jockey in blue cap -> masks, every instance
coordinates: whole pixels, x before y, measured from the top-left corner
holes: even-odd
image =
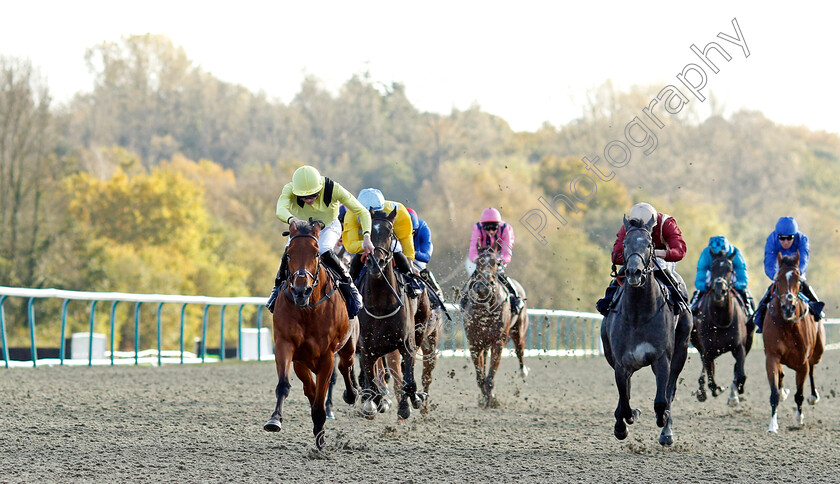
[[[773,282],[779,267],[777,258],[778,254],[785,256],[794,256],[799,252],[800,294],[806,297],[810,308],[816,322],[824,317],[823,309],[824,303],[820,302],[813,290],[806,282],[806,272],[809,260],[809,244],[807,236],[798,230],[798,225],[794,217],[782,217],[778,220],[775,230],[766,238],[764,262],[765,273]],[[758,328],[757,332],[761,332],[767,304],[771,298],[772,282],[761,299],[754,314],[753,319]]]
[[[701,298],[708,292],[710,285],[710,272],[713,256],[721,253],[732,260],[735,276],[734,287],[739,293],[747,305],[750,315],[755,309],[753,299],[748,288],[748,278],[746,262],[740,250],[729,242],[724,235],[710,237],[708,246],[703,250],[698,260],[695,281],[695,289],[691,302],[692,312],[696,312]]]
[[[432,273],[428,270],[427,265],[430,261],[434,248],[432,241],[432,234],[430,228],[424,220],[420,219],[415,210],[407,207],[412,223],[415,252],[415,258],[413,262],[420,270],[420,277],[434,290],[441,302],[444,302],[443,292]],[[432,305],[434,308],[437,304],[436,298],[432,298]]]

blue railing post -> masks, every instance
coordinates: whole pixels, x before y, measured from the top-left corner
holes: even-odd
[[[241,350],[242,344],[242,311],[244,307],[244,304],[240,306],[238,312],[238,326],[237,333],[238,331],[237,342],[237,359],[242,360],[242,354]]]
[[[34,297],[29,299],[28,304],[28,320],[30,332],[31,348],[31,355],[33,363],[33,367],[37,367],[37,351],[35,333]]]
[[[201,350],[201,360],[203,364],[205,361],[207,350],[207,343],[206,339],[207,327],[207,321],[208,315],[209,305],[205,304],[204,311],[202,327]]]
[[[138,301],[135,306],[135,322],[134,343],[134,347],[135,353],[134,355],[135,365],[139,365],[139,336],[140,314],[140,308],[143,303]]]
[[[3,355],[5,366],[8,370],[9,366],[9,362],[7,342],[6,334],[5,321],[5,316],[4,312],[3,305],[7,297],[7,295],[0,296],[0,336],[2,339]]]
[[[157,313],[157,322],[156,320],[157,326],[157,358],[158,366],[161,366],[162,362],[161,351],[161,324],[162,326],[161,319],[161,313],[162,307],[164,303],[162,302],[158,304]]]
[[[91,308],[89,330],[89,347],[88,362],[88,366],[92,366],[92,357],[93,341],[94,331],[95,313],[95,309],[97,304],[97,300],[93,300],[91,304]]]
[[[65,342],[66,320],[67,306],[70,301],[69,299],[65,299],[62,305],[61,325],[60,336],[60,350],[59,354],[60,360],[60,366],[63,366],[64,361],[65,357]]]
[[[261,361],[261,338],[262,320],[261,316],[262,310],[264,306],[260,305],[257,312],[257,357],[258,355],[257,361]]]
[[[224,339],[224,318],[226,305],[221,305],[220,322],[220,361],[224,362],[224,354],[225,350]]]
[[[117,304],[121,301],[113,301],[110,314],[110,363],[112,367],[114,364],[114,355],[115,347],[114,349],[115,337],[115,312]]]
[[[187,303],[184,303],[181,310],[180,317],[180,364],[184,364],[184,334],[185,314],[185,310],[187,306]]]

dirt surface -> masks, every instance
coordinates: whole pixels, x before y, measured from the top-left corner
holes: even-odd
[[[735,409],[727,407],[726,394],[701,404],[693,396],[699,371],[699,356],[691,354],[673,408],[675,443],[671,448],[660,448],[653,410],[653,376],[647,369],[634,375],[632,405],[642,409],[641,421],[631,426],[628,440],[618,442],[612,435],[617,394],[611,370],[604,359],[529,358],[530,375],[525,383],[517,375],[514,359],[504,359],[497,386],[500,409],[479,409],[472,363],[460,358],[441,359],[432,389],[433,409],[427,417],[416,412],[405,424],[397,425],[395,408],[371,422],[357,417],[342,403],[337,408],[338,419],[327,423],[327,446],[323,453],[315,450],[308,407],[299,382],[294,381],[282,432],[269,434],[261,429],[273,409],[276,378],[272,364],[233,362],[192,366],[0,369],[0,482],[115,482],[119,481],[162,482],[513,482],[659,482],[718,481],[763,482],[836,482],[840,439],[840,371],[837,352],[828,352],[817,369],[817,382],[823,398],[814,408],[806,405],[804,429],[793,429],[793,395],[780,406],[780,433],[766,434],[769,421],[768,386],[764,375],[763,354],[759,351],[748,356],[746,401]],[[718,363],[721,384],[731,380],[733,358],[724,355]],[[793,371],[788,371],[787,385],[794,384]]]

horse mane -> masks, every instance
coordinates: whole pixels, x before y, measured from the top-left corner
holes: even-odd
[[[307,235],[311,235],[315,228],[319,223],[318,221],[313,221],[303,225],[296,225],[296,228],[300,234]]]
[[[374,219],[379,220],[387,220],[389,214],[383,210],[375,210],[371,215],[371,219],[374,220]]]
[[[637,219],[630,219],[629,221],[628,219],[628,224],[635,228],[643,228],[646,226],[645,225],[641,220]]]

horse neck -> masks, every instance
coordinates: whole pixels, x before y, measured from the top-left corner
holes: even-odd
[[[626,283],[625,286],[626,297],[624,299],[624,309],[626,313],[646,314],[657,310],[664,296],[659,288],[659,283],[655,281],[655,277],[652,273],[646,280],[645,284],[639,287],[634,287]]]
[[[376,278],[368,274],[365,284],[365,289],[363,293],[363,300],[367,303],[369,300],[371,305],[385,304],[390,302],[394,302],[393,296],[388,286],[389,285],[396,290],[398,289],[395,272],[393,267],[393,263],[389,262],[383,270],[382,268],[383,278]],[[369,267],[367,272],[372,272]]]

